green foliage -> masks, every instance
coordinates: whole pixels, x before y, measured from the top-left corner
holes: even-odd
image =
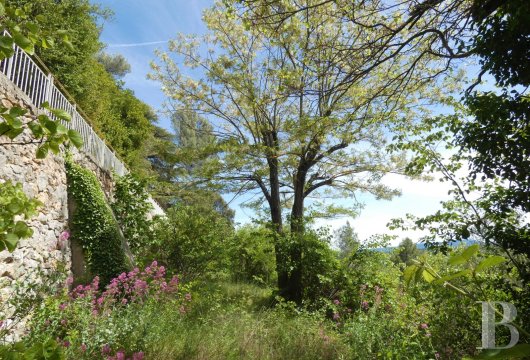
[[[22,342],[18,342],[11,345],[0,345],[0,358],[7,360],[61,360],[66,359],[62,346],[52,339],[49,339],[41,343],[37,343],[29,347]]]
[[[359,239],[357,234],[348,221],[348,222],[336,231],[335,236],[337,240],[337,244],[339,249],[339,257],[343,258],[356,251],[359,247]]]
[[[273,285],[273,283],[276,279],[276,267],[274,249],[273,235],[267,228],[248,225],[237,229],[234,235],[233,246],[231,258],[231,271],[235,281],[255,282],[261,284]]]
[[[509,273],[509,267],[499,267],[506,259],[500,256],[481,251],[479,245],[475,244],[454,252],[450,257],[436,258],[424,256],[404,270],[404,279],[407,284],[414,282],[424,282],[434,285],[433,289],[424,288],[423,291],[438,294],[440,300],[448,299],[453,308],[460,308],[460,312],[465,312],[463,319],[468,318],[467,325],[459,325],[468,330],[473,327],[479,328],[478,320],[480,317],[476,301],[507,301],[515,305],[518,310],[526,309],[525,300],[521,301],[497,284],[515,280]],[[521,335],[521,341],[527,340],[529,335],[525,328],[526,315],[520,316],[514,323]],[[456,343],[461,343],[461,349],[465,349],[464,343],[471,341],[464,338],[469,335],[462,333],[459,340],[452,340],[450,336],[440,336],[439,342],[449,346],[451,340]],[[444,306],[444,312],[437,317],[446,318],[438,325],[442,327],[450,323],[449,319],[451,308]],[[511,358],[509,352],[494,352],[497,357],[507,359]],[[496,340],[501,343],[506,340],[506,334],[501,333]],[[489,352],[484,351],[478,358],[486,357]],[[471,354],[475,351],[468,350],[467,354]],[[468,348],[472,348],[469,343]],[[457,306],[456,301],[460,302]]]
[[[213,209],[205,209],[199,206],[188,206],[178,204],[166,211],[166,217],[158,218],[154,225],[154,233],[152,245],[148,249],[144,257],[149,261],[155,257],[160,261],[168,266],[168,270],[181,274],[186,278],[193,278],[200,275],[223,276],[228,276],[229,258],[233,228],[229,221]]]
[[[83,248],[91,276],[99,275],[103,283],[108,283],[111,279],[127,269],[127,262],[118,225],[110,208],[106,201],[105,196],[96,177],[91,171],[80,166],[67,159],[65,163],[67,173],[68,191],[75,203],[75,209],[71,221],[72,237],[79,241]]]
[[[151,229],[152,222],[148,217],[152,206],[149,200],[149,195],[146,189],[146,182],[133,175],[129,174],[115,179],[114,200],[111,205],[114,214],[117,220],[131,250],[135,255],[140,253],[142,248],[148,245],[150,239],[153,235]]]
[[[416,243],[414,243],[410,238],[406,238],[401,241],[399,245],[395,251],[392,260],[396,263],[403,263],[409,266],[412,262],[412,260],[419,256],[421,252],[418,248]]]
[[[10,181],[0,183],[0,251],[7,249],[8,251],[13,252],[17,245],[19,240],[30,237],[33,233],[24,220],[26,220],[35,215],[37,207],[42,205],[38,200],[28,198],[23,191],[21,184],[14,184]]]
[[[3,121],[0,124],[0,136],[4,135],[13,140],[25,131],[26,127],[31,131],[32,139],[27,141],[7,143],[0,143],[0,146],[11,144],[16,145],[39,144],[36,152],[36,156],[39,160],[45,158],[50,150],[55,154],[59,154],[61,145],[69,146],[71,144],[80,149],[83,143],[81,136],[77,131],[68,129],[62,123],[62,121],[70,121],[70,115],[63,110],[50,108],[48,103],[46,102],[41,106],[57,117],[57,120],[50,119],[47,115],[29,116],[31,120],[25,124],[21,118],[23,116],[29,117],[26,110],[16,106],[9,109],[0,106],[0,115]]]
[[[34,55],[36,47],[48,48],[53,46],[58,38],[66,46],[73,48],[68,36],[65,32],[60,32],[54,33],[42,28],[42,17],[33,17],[28,14],[28,7],[22,5],[8,0],[2,0],[0,3],[0,60],[7,58],[13,55],[13,44],[17,45],[30,55]],[[11,36],[4,34],[5,30],[9,31]]]
[[[316,230],[306,230],[302,238],[303,256],[301,264],[302,270],[302,277],[303,299],[309,307],[313,306],[318,303],[323,299],[329,298],[341,287],[342,277],[343,273],[335,253],[330,247],[331,237],[327,229],[320,229]]]
[[[119,54],[111,55],[103,52],[97,55],[97,60],[104,66],[106,71],[116,77],[120,78],[124,76],[131,71],[131,67],[123,55]]]

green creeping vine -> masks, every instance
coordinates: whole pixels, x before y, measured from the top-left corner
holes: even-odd
[[[108,284],[112,278],[127,270],[126,256],[122,244],[118,225],[108,204],[96,176],[89,170],[74,163],[70,158],[65,161],[68,185],[68,190],[76,205],[71,224],[72,237],[78,240],[83,248],[89,270],[92,276],[98,275],[102,284]]]

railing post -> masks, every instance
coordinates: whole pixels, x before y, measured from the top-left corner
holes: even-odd
[[[54,83],[54,79],[52,74],[50,72],[47,77],[47,85],[45,91],[44,101],[48,103],[51,107],[52,106],[51,101],[52,91]]]

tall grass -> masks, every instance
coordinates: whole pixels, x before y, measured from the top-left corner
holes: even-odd
[[[178,310],[167,306],[157,309],[158,313],[151,318],[156,320],[146,330],[146,357],[150,359],[316,359],[352,359],[349,348],[340,336],[318,317],[303,313],[297,313],[277,307],[274,309],[266,306],[272,303],[270,291],[249,285],[225,284],[219,285],[209,284],[199,292],[189,313],[183,317],[178,314]]]

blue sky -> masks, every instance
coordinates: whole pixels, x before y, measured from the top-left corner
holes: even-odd
[[[164,42],[175,37],[177,33],[204,33],[206,29],[201,20],[201,11],[212,4],[211,0],[105,0],[96,2],[113,10],[115,14],[114,19],[105,23],[101,38],[104,43],[108,44],[106,51],[110,53],[119,53],[126,57],[133,69],[124,79],[126,87],[132,89],[138,97],[156,110],[162,110],[164,95],[160,89],[159,84],[146,78],[150,70],[149,63],[155,58],[154,49],[165,49]],[[358,197],[366,204],[360,216],[354,219],[343,218],[319,221],[318,224],[336,228],[350,221],[362,239],[378,233],[391,233],[386,228],[386,224],[391,218],[402,217],[409,212],[419,216],[430,214],[440,208],[440,201],[448,198],[449,185],[437,181],[431,182],[412,181],[397,175],[392,175],[383,180],[388,184],[401,189],[404,195],[391,201],[378,201],[368,195]],[[240,208],[238,199],[230,204],[236,211],[236,222],[243,223],[248,222],[253,214],[250,210]],[[397,230],[394,234],[419,239],[421,233],[403,233]],[[164,127],[170,126],[166,117],[160,116],[160,125]],[[343,199],[344,204],[353,200]]]

